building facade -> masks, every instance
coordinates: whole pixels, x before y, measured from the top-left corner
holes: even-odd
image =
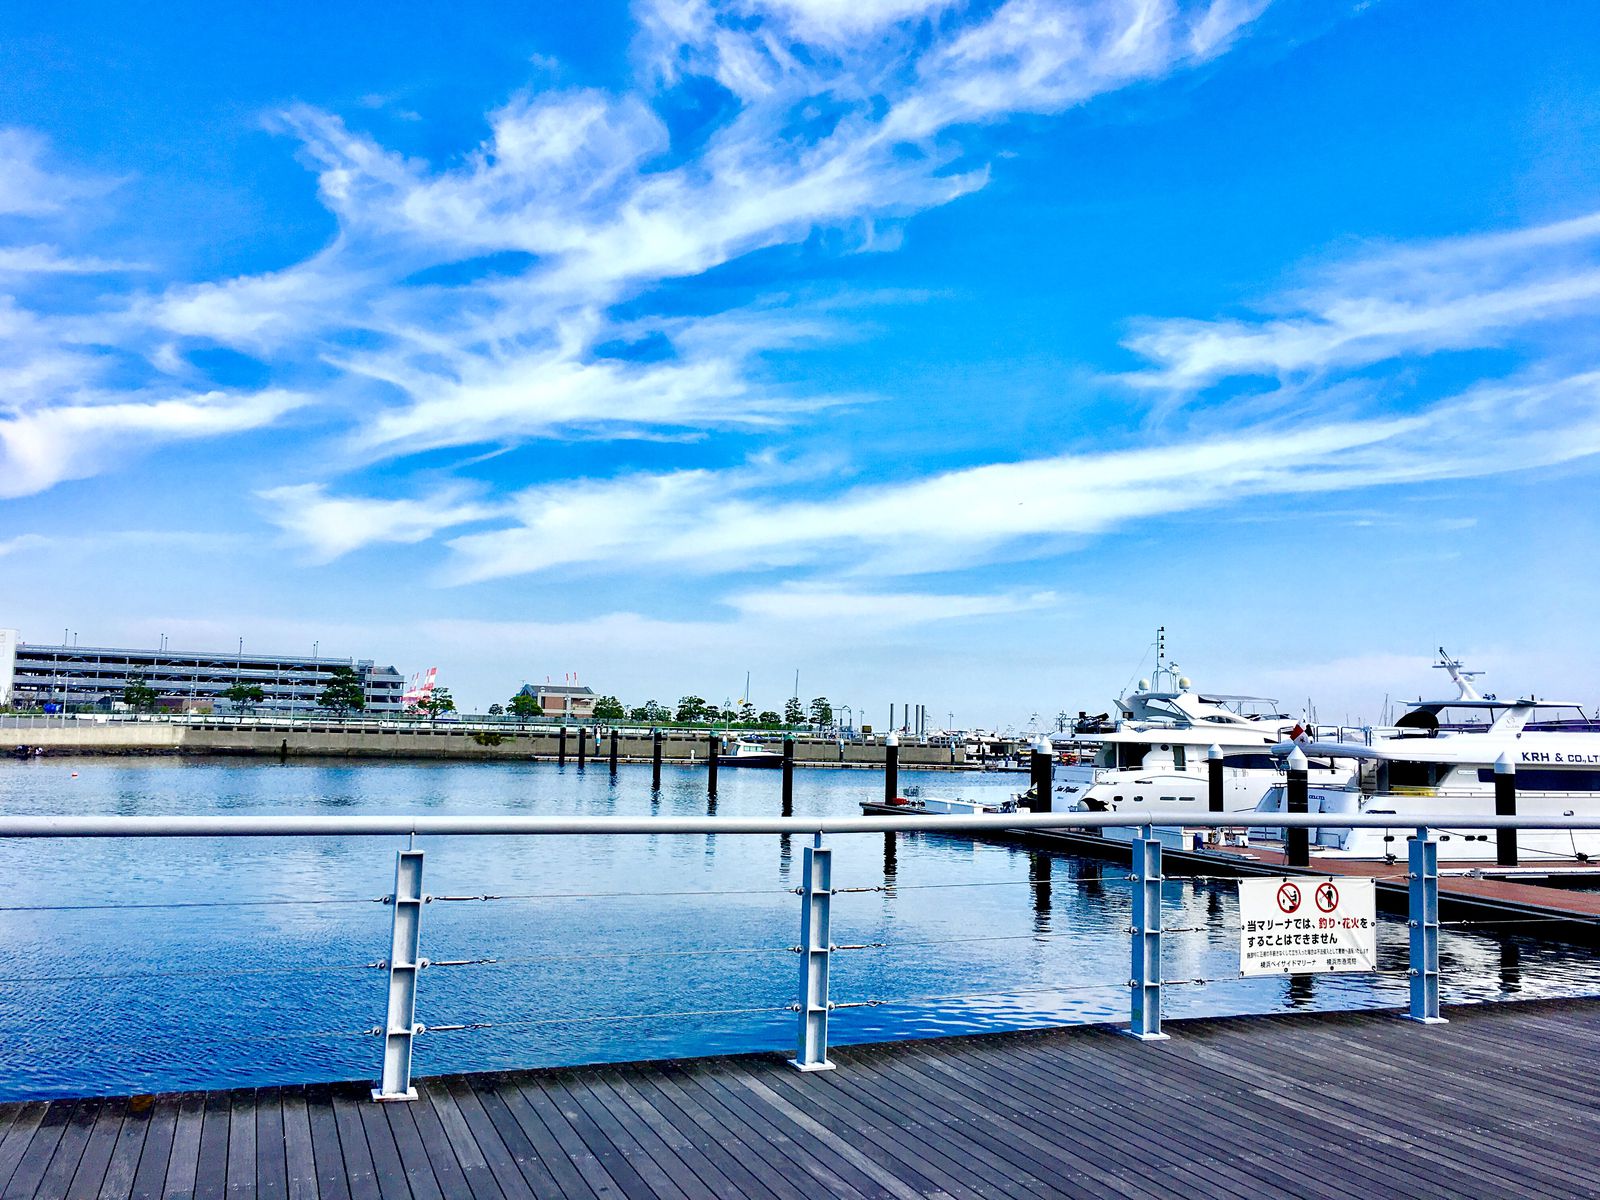
[[[47,707],[52,711],[86,709],[109,710],[122,704],[124,688],[136,680],[155,691],[157,710],[228,712],[236,707],[221,694],[234,684],[259,685],[266,698],[248,707],[259,712],[311,712],[318,709],[321,692],[334,679],[336,667],[353,670],[362,683],[366,713],[400,713],[405,680],[394,667],[380,667],[372,660],[337,658],[28,644],[21,642],[15,630],[0,630],[0,703],[20,708]]]
[[[588,686],[572,684],[553,685],[547,684],[540,686],[530,684],[522,687],[521,694],[535,696],[545,716],[556,718],[588,719],[593,716],[598,697]]]

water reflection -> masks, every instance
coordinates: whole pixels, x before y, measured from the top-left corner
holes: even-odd
[[[1051,925],[1052,895],[1052,872],[1055,860],[1053,856],[1037,850],[1030,850],[1027,860],[1028,875],[1031,882],[1034,919],[1033,926],[1036,933],[1049,932]]]
[[[1512,937],[1501,941],[1499,970],[1502,989],[1508,994],[1514,994],[1522,991],[1522,949],[1520,943]]]
[[[1287,1005],[1292,1008],[1303,1009],[1312,1007],[1316,998],[1316,976],[1309,974],[1295,974],[1288,977],[1285,996]]]

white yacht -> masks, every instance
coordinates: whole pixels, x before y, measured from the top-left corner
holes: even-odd
[[[1528,698],[1505,700],[1479,695],[1458,662],[1445,655],[1440,665],[1448,670],[1460,693],[1450,701],[1414,701],[1396,724],[1366,744],[1309,740],[1297,743],[1307,755],[1328,755],[1356,765],[1356,772],[1343,784],[1332,785],[1313,776],[1307,793],[1310,812],[1394,814],[1394,828],[1328,828],[1311,832],[1318,853],[1364,858],[1403,858],[1413,826],[1408,814],[1494,815],[1494,765],[1502,758],[1516,770],[1518,815],[1600,815],[1600,727],[1576,703]],[[1600,830],[1519,830],[1519,853],[1525,865],[1557,859],[1600,857]],[[1495,832],[1439,827],[1440,858],[1453,861],[1493,860],[1497,854]],[[1263,798],[1259,812],[1284,812],[1286,790],[1280,783]]]
[[[1209,809],[1209,749],[1216,745],[1223,755],[1224,811],[1255,810],[1270,787],[1282,781],[1282,761],[1273,757],[1273,748],[1289,738],[1307,733],[1298,719],[1281,711],[1278,702],[1269,698],[1198,691],[1158,650],[1156,668],[1150,680],[1141,679],[1136,690],[1116,699],[1117,715],[1079,720],[1070,739],[1075,745],[1098,745],[1092,780],[1076,804],[1079,811],[1125,811],[1151,806],[1153,816],[1176,817]],[[1349,764],[1313,758],[1312,779],[1334,787],[1349,781],[1353,773]],[[1341,731],[1328,731],[1336,739]]]

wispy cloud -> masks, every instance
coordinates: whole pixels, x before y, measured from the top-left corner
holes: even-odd
[[[457,164],[440,167],[398,154],[329,113],[301,106],[278,118],[317,169],[320,196],[339,221],[339,238],[318,257],[278,273],[172,289],[146,315],[176,336],[214,340],[259,354],[315,354],[399,401],[379,405],[351,443],[362,457],[402,455],[436,447],[556,436],[634,436],[653,430],[713,429],[772,422],[795,405],[763,381],[756,357],[788,345],[793,322],[771,313],[735,314],[760,335],[735,355],[717,337],[735,313],[695,318],[635,315],[619,330],[612,306],[774,245],[798,243],[822,226],[853,230],[861,245],[886,243],[874,224],[941,205],[985,184],[982,163],[956,168],[961,146],[938,141],[957,127],[1022,111],[1052,112],[1205,58],[1254,17],[1260,5],[1013,0],[973,18],[963,6],[904,0],[848,5],[821,0],[723,4],[665,0],[639,7],[644,83],[629,93],[570,88],[518,96],[490,115],[488,139]],[[677,155],[650,79],[672,84],[695,75],[713,77],[739,95],[740,105],[688,158]],[[602,350],[623,332],[654,335],[664,349],[645,364],[609,357]],[[447,264],[466,277],[446,284],[426,277]],[[360,354],[329,344],[359,331]]]
[[[727,597],[725,602],[744,616],[786,628],[815,624],[834,626],[842,622],[877,627],[894,627],[1036,611],[1057,605],[1059,598],[1055,592],[1010,592],[990,594],[955,594],[917,591],[873,592],[831,582],[742,592]]]
[[[1235,376],[1264,376],[1290,381],[1408,356],[1500,345],[1534,327],[1578,314],[1593,316],[1600,307],[1600,213],[1531,228],[1404,247],[1381,248],[1323,269],[1304,287],[1276,298],[1260,318],[1207,320],[1181,318],[1139,322],[1126,345],[1153,364],[1121,378],[1142,387],[1191,392]]]
[[[68,256],[57,247],[44,244],[22,246],[8,247],[0,246],[0,275],[51,274],[108,274],[145,271],[149,268],[142,264],[103,259],[90,256]]]
[[[417,543],[445,529],[503,514],[505,508],[481,503],[469,498],[464,487],[446,487],[424,496],[389,499],[334,496],[323,485],[307,484],[266,489],[256,494],[268,506],[270,519],[310,552],[314,562],[327,562],[364,546],[379,543]]]
[[[910,575],[961,568],[997,559],[1035,558],[1059,553],[1068,537],[1098,534],[1135,520],[1257,499],[1487,475],[1560,463],[1600,453],[1600,372],[1481,386],[1411,416],[1377,417],[1334,424],[1278,421],[1225,436],[1197,437],[1166,446],[1099,454],[1072,454],[951,471],[907,483],[849,488],[826,500],[798,501],[764,493],[757,473],[690,471],[578,482],[531,490],[513,500],[520,519],[515,526],[459,536],[449,542],[456,559],[447,576],[458,583],[574,567],[605,571],[651,563],[710,574],[761,567],[818,566]]]
[[[271,390],[251,393],[214,392],[167,397],[119,398],[98,403],[74,403],[7,412],[0,406],[0,498],[30,495],[64,480],[94,474],[115,458],[152,445],[240,432],[272,424],[284,414],[309,402],[305,395]]]

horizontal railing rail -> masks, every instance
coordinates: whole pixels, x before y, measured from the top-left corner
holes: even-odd
[[[1162,935],[1203,932],[1204,926],[1163,928],[1163,845],[1148,814],[1066,812],[1045,814],[906,815],[843,817],[589,817],[391,815],[367,816],[312,815],[120,816],[0,815],[0,838],[406,837],[409,843],[397,852],[393,892],[378,899],[392,910],[391,944],[386,957],[363,964],[330,964],[327,970],[375,969],[388,974],[386,1017],[371,1030],[271,1036],[312,1038],[363,1032],[383,1039],[382,1070],[375,1100],[410,1100],[414,1040],[425,1033],[622,1020],[788,1012],[797,1014],[795,1066],[805,1071],[828,1070],[828,1017],[833,1010],[907,1002],[963,999],[963,995],[878,998],[835,1003],[828,993],[832,953],[891,949],[892,942],[833,943],[830,911],[834,895],[886,889],[834,886],[826,834],[917,833],[1129,828],[1138,831],[1131,840],[1130,911],[1129,1033],[1143,1040],[1161,1040],[1162,988],[1213,981],[1162,978]],[[431,961],[421,955],[420,932],[425,907],[436,902],[507,900],[510,896],[428,894],[423,887],[424,851],[416,845],[416,836],[616,836],[808,834],[798,888],[772,889],[800,897],[800,944],[787,947],[693,948],[683,953],[793,953],[799,956],[798,996],[788,1005],[604,1016],[540,1014],[426,1026],[415,1021],[418,980],[430,967],[485,967],[549,957],[466,957]],[[1408,895],[1409,1017],[1422,1023],[1440,1023],[1438,829],[1600,829],[1600,816],[1414,814],[1405,816],[1250,812],[1185,814],[1180,824],[1198,828],[1377,828],[1410,830],[1405,874]],[[294,900],[196,902],[200,907],[216,903],[359,903],[359,897]],[[934,945],[958,939],[909,940],[905,945]],[[1072,985],[1051,985],[1041,990],[1073,991]],[[185,907],[130,903],[120,907]],[[719,895],[710,891],[672,895]]]
[[[939,814],[868,816],[723,817],[619,816],[608,817],[387,815],[376,816],[288,815],[145,816],[0,815],[0,838],[137,837],[372,836],[438,835],[443,836],[700,834],[812,834],[1186,827],[1199,829],[1280,828],[1479,829],[1561,829],[1600,830],[1600,815],[1465,815],[1457,813],[1377,814],[1251,812],[1197,813],[1161,820],[1144,813],[1098,812]]]

